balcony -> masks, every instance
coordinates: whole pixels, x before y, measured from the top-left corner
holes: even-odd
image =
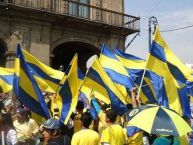
[[[93,23],[106,25],[110,27],[114,27],[123,28],[131,34],[139,31],[139,22],[140,18],[122,13],[102,8],[70,0],[0,0],[0,6],[6,6],[10,8],[24,9],[30,11],[34,10],[32,11],[43,12],[48,14],[59,15],[64,16]]]

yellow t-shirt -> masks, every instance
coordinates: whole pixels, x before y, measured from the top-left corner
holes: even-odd
[[[125,141],[125,145],[143,145],[143,132],[141,131],[137,133],[136,132],[133,136],[129,137],[127,135],[127,131],[125,128],[123,129]]]
[[[109,126],[104,130],[103,131],[101,135],[101,141],[100,139],[101,144],[104,143],[106,143],[112,145],[123,145],[124,143],[124,138],[123,129],[120,125],[116,124],[114,124]]]
[[[75,115],[74,120],[74,133],[75,133],[81,130],[82,126],[81,123],[82,123],[80,119],[81,119],[81,114],[77,114],[79,115]]]
[[[98,145],[99,141],[99,137],[98,133],[90,129],[81,129],[80,131],[74,134],[72,138],[71,145]]]
[[[115,124],[117,124],[121,125],[121,116],[117,115],[116,119]]]
[[[103,131],[108,125],[106,122],[106,118],[105,120],[106,116],[106,115],[102,110],[98,115],[99,119],[99,123],[98,128],[99,135],[100,137]]]
[[[37,134],[39,131],[39,127],[34,119],[29,119],[29,121],[28,122],[20,123],[19,124],[18,120],[15,120],[13,124],[17,133],[17,139],[20,141],[22,141],[28,138],[32,138],[32,136],[33,138],[32,133],[35,134]]]

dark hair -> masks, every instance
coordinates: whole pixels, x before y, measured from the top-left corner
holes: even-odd
[[[83,110],[84,108],[84,102],[79,100],[76,107],[77,110]]]
[[[13,123],[12,117],[11,114],[6,113],[2,113],[4,114],[1,114],[1,123],[4,125],[8,125],[12,128],[14,128]]]
[[[129,110],[133,109],[133,108],[132,104],[127,104],[127,109]]]
[[[18,107],[16,111],[17,113],[23,116],[27,116],[28,114],[27,110],[22,107]]]
[[[108,119],[109,119],[111,123],[114,123],[116,121],[117,115],[112,109],[110,109],[106,111],[106,115]]]
[[[86,112],[81,115],[81,120],[83,124],[84,127],[88,128],[92,121],[92,118],[89,112]]]
[[[107,111],[105,110],[111,106],[105,103],[101,105],[101,109]]]

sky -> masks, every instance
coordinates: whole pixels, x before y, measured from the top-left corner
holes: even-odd
[[[151,16],[155,16],[157,18],[159,25],[161,31],[169,30],[188,26],[193,24],[193,0],[125,0],[125,13],[130,15],[139,16],[140,18],[140,35],[136,37],[136,38],[131,44],[125,52],[135,55],[144,59],[146,59],[149,50],[148,45],[148,20]],[[161,32],[161,34],[168,46],[181,61],[185,63],[193,63],[193,27],[185,29],[176,31],[168,32]],[[136,34],[127,36],[126,46],[127,45]]]

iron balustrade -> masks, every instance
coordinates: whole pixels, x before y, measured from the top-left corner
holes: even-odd
[[[139,22],[140,18],[122,13],[106,9],[94,6],[84,3],[78,2],[74,0],[0,0],[0,5],[3,5],[20,7],[47,12],[74,17],[91,21],[105,24],[110,25],[127,28],[128,29],[139,31]]]

